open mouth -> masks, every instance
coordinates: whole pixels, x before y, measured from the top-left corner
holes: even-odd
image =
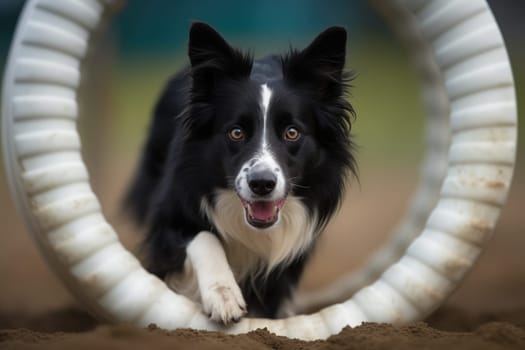
[[[266,201],[262,200],[256,201],[248,201],[241,198],[241,201],[245,209],[246,218],[249,224],[257,228],[264,229],[272,226],[278,221],[280,209],[284,206],[285,198],[280,199],[275,201]]]

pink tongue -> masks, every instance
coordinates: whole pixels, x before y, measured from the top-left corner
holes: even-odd
[[[263,201],[256,201],[258,202],[253,202],[250,204],[251,208],[251,213],[254,218],[260,221],[267,221],[273,218],[275,214],[274,207],[275,209],[275,203],[271,202]]]

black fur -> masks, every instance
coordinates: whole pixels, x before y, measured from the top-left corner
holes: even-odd
[[[125,202],[138,222],[147,226],[145,245],[148,256],[148,270],[163,278],[169,271],[181,271],[186,257],[186,246],[199,231],[208,230],[217,234],[216,226],[200,211],[201,199],[206,197],[212,204],[217,189],[234,188],[231,179],[247,156],[255,151],[256,144],[252,142],[232,143],[226,136],[229,126],[242,123],[248,136],[256,134],[260,124],[253,117],[253,111],[259,109],[260,84],[265,83],[271,84],[276,100],[272,128],[280,130],[289,123],[300,123],[306,131],[300,143],[283,144],[276,140],[276,156],[294,183],[290,190],[293,195],[301,198],[311,214],[317,213],[317,225],[320,231],[337,208],[343,196],[345,179],[349,172],[355,173],[356,167],[349,136],[352,108],[345,98],[350,77],[343,71],[345,60],[346,30],[334,26],[322,33],[303,51],[292,50],[285,56],[270,56],[257,61],[233,48],[212,28],[202,23],[194,23],[190,31],[189,56],[191,65],[171,79],[158,101],[138,170]],[[257,276],[245,281],[238,281],[251,314],[267,317],[275,317],[284,300],[289,297],[301,274],[308,255],[304,253],[286,266],[280,265],[266,277]]]

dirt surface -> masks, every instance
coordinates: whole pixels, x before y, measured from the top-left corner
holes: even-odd
[[[85,313],[76,309],[66,309],[32,318],[21,319],[19,315],[13,318],[4,316],[0,321],[0,347],[7,349],[91,349],[95,348],[130,349],[195,349],[305,349],[442,349],[446,347],[457,349],[525,349],[525,308],[492,314],[470,315],[457,309],[446,308],[439,311],[429,319],[427,324],[422,322],[402,327],[394,327],[390,325],[367,323],[355,328],[348,328],[324,341],[307,342],[276,336],[263,329],[254,331],[243,335],[232,336],[214,332],[197,331],[186,329],[168,332],[151,325],[147,330],[125,325],[99,325]],[[24,325],[37,331],[19,327]]]

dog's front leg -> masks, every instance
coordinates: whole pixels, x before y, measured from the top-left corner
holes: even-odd
[[[203,307],[204,312],[208,314],[211,319],[217,321],[221,321],[225,324],[238,320],[246,314],[246,305],[240,289],[235,279],[232,271],[229,265],[222,245],[218,238],[210,232],[202,231],[189,244],[186,249],[188,259],[197,278],[198,286]]]

